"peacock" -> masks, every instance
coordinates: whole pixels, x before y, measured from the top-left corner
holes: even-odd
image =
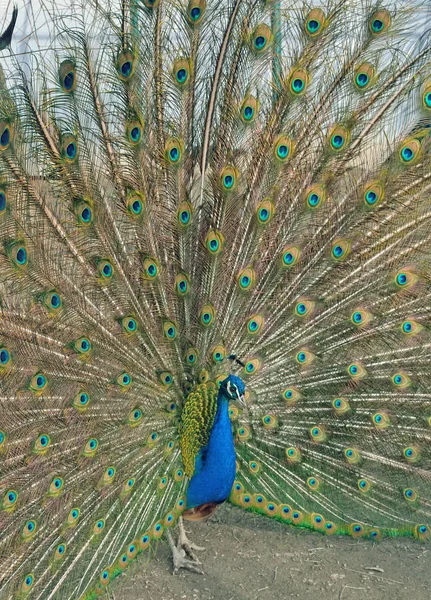
[[[431,57],[429,3],[416,0],[120,0],[61,3],[49,1],[18,7],[0,42],[0,599],[95,599],[138,554],[149,553],[163,536],[172,548],[175,569],[201,570],[195,545],[187,539],[183,519],[204,520],[225,501],[293,526],[372,540],[390,536],[431,537]]]

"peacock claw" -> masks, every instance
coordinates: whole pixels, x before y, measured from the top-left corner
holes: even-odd
[[[182,548],[178,548],[174,546],[172,549],[174,566],[173,575],[178,573],[179,569],[183,568],[196,573],[204,574],[203,570],[197,565],[201,562],[187,558],[186,551]]]
[[[180,537],[177,545],[176,546],[170,532],[168,530],[167,535],[168,540],[172,553],[174,566],[173,575],[175,575],[181,568],[189,570],[200,574],[204,574],[198,565],[201,564],[197,557],[193,554],[192,549],[200,549],[189,541],[185,535],[184,527],[180,525]],[[185,544],[186,548],[182,545]]]
[[[179,534],[177,546],[177,550],[183,550],[187,556],[191,559],[197,564],[201,564],[198,558],[193,550],[199,551],[203,551],[206,549],[197,545],[190,541],[187,537],[182,518],[179,518]]]

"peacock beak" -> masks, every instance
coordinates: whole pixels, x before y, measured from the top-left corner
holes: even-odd
[[[248,407],[247,406],[246,404],[244,395],[240,395],[238,391],[239,390],[236,390],[236,394],[238,399],[239,404],[244,408]]]

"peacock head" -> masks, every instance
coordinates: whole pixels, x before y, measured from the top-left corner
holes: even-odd
[[[229,400],[236,400],[245,407],[244,392],[245,394],[245,384],[238,376],[234,375],[230,375],[220,384],[220,394]]]

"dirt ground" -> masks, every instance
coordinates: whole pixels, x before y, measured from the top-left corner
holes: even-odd
[[[186,524],[189,537],[195,543],[207,549],[198,555],[203,564],[204,576],[183,570],[178,575],[172,576],[172,562],[167,542],[161,542],[150,561],[147,554],[141,554],[129,567],[126,573],[115,580],[108,596],[113,600],[281,600],[292,598],[303,600],[315,599],[322,600],[431,600],[431,547],[429,543],[422,544],[406,538],[384,540],[376,543],[344,537],[332,537],[293,528],[264,517],[243,511],[225,503],[208,522]]]

